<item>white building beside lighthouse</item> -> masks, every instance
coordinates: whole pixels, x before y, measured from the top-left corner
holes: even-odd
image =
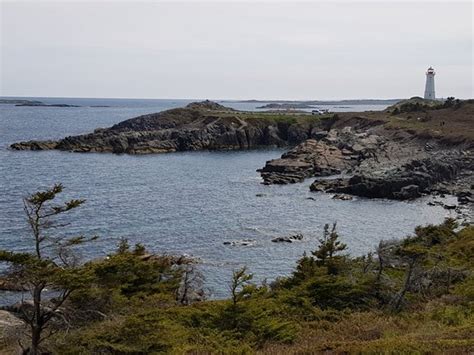
[[[430,66],[427,70],[426,75],[426,82],[425,87],[424,98],[427,99],[434,100],[435,98],[435,86],[434,79],[435,73],[434,69]]]

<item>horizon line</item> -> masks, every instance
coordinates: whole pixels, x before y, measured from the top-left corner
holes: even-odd
[[[322,99],[303,99],[273,98],[271,99],[241,98],[172,98],[132,97],[98,97],[76,96],[35,96],[13,95],[0,95],[0,98],[37,98],[60,99],[118,99],[125,100],[123,99],[134,100],[196,100],[227,101],[299,101],[350,101],[375,100],[402,100],[407,98],[397,98],[393,97],[387,98],[373,98],[375,97],[367,98],[344,98]]]

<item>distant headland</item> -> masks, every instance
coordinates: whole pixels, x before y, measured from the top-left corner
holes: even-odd
[[[68,104],[47,104],[41,101],[36,100],[16,99],[5,99],[0,98],[0,105],[14,105],[20,107],[57,107],[61,108],[76,107],[82,107],[78,105]],[[98,105],[94,106],[89,106],[92,107],[111,107],[109,106],[101,105]]]

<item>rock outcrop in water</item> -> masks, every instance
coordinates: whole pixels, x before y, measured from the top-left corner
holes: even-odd
[[[51,141],[31,141],[12,144],[11,148],[17,150],[43,150],[54,149],[77,152],[105,152],[135,154],[161,153],[179,151],[247,149],[264,146],[285,146],[297,144],[309,137],[313,124],[307,119],[300,122],[290,115],[271,115],[262,113],[256,114],[240,112],[211,101],[206,101],[199,103],[192,103],[184,108],[173,109],[154,114],[150,114],[127,120],[105,129],[96,129],[93,133],[68,137],[55,142]]]
[[[317,176],[325,176],[336,175],[355,166],[362,160],[368,157],[374,156],[384,141],[380,136],[363,133],[354,133],[350,126],[340,130],[320,131],[313,134],[316,139],[310,139],[300,144],[288,152],[282,155],[281,159],[275,159],[267,162],[265,166],[260,171],[265,184],[283,184],[299,182],[308,177]]]
[[[11,145],[11,148],[17,150],[31,150],[35,151],[44,150],[51,150],[56,149],[57,145],[58,147],[58,142],[50,140],[46,141],[31,141],[15,143]]]
[[[453,180],[457,175],[463,166],[472,166],[472,161],[469,157],[455,156],[443,156],[445,157],[428,158],[420,160],[414,160],[401,166],[379,170],[362,172],[357,173],[349,178],[341,178],[315,181],[310,187],[311,191],[319,191],[350,194],[360,196],[372,198],[385,198],[403,200],[411,199],[419,197],[423,194],[430,193],[434,185],[440,182]]]

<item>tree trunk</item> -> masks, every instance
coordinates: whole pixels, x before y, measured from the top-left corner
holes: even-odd
[[[30,355],[36,355],[40,354],[39,349],[40,344],[41,340],[41,335],[43,328],[43,320],[41,306],[41,300],[43,285],[36,285],[33,292],[34,311],[34,315],[31,326],[32,333]]]
[[[399,295],[396,300],[395,305],[395,310],[400,310],[401,304],[404,298],[404,297],[410,286],[413,271],[416,263],[416,259],[412,259],[408,264],[408,269],[406,278],[403,289],[400,291]]]
[[[33,326],[32,329],[32,333],[31,348],[29,354],[32,355],[38,355],[40,354],[39,350],[39,346],[41,338],[41,328],[36,327],[38,326]]]

